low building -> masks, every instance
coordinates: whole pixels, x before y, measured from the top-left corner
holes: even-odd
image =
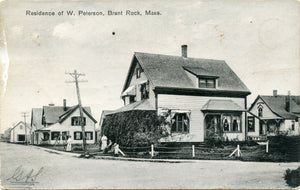
[[[32,139],[34,139],[34,144],[53,144],[53,145],[66,143],[67,136],[71,136],[72,140],[72,144],[82,144],[82,139],[83,137],[80,122],[81,121],[80,114],[79,106],[77,105],[70,107],[66,106],[66,100],[64,100],[63,106],[56,106],[52,104],[45,106],[40,110],[36,108],[32,108],[32,117],[31,124],[34,130]],[[94,144],[96,139],[95,126],[97,122],[92,116],[90,107],[83,107],[83,120],[85,127],[85,132],[86,140],[87,144]]]
[[[276,90],[273,91],[273,96],[259,95],[255,100],[249,109],[248,124],[248,138],[258,140],[266,139],[267,136],[273,136],[279,134],[284,133],[288,135],[300,135],[299,121],[300,115],[300,96],[292,96],[289,91],[287,95],[278,95]]]
[[[10,129],[10,138],[9,142],[14,143],[30,143],[30,133],[31,129],[29,125],[30,124],[26,124],[22,121],[20,121]]]
[[[107,115],[134,110],[151,110],[156,111],[158,115],[168,115],[170,136],[161,140],[165,142],[202,142],[206,139],[213,138],[243,140],[246,138],[247,100],[250,91],[224,60],[215,60],[209,59],[191,58],[187,56],[187,45],[182,45],[182,56],[174,56],[144,53],[134,53],[128,72],[121,95],[125,106]]]

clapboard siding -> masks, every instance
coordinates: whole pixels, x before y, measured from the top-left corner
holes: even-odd
[[[190,133],[191,139],[188,141],[204,141],[204,115],[201,110],[204,104],[206,104],[208,100],[212,99],[219,100],[231,100],[240,106],[240,107],[245,108],[245,103],[244,98],[239,98],[219,97],[197,96],[176,95],[172,95],[158,94],[157,98],[157,102],[158,108],[176,109],[187,110],[191,110],[190,125]],[[245,126],[245,113],[243,113],[241,123],[242,133],[225,133],[230,138],[236,138],[236,136],[239,136],[239,140],[243,140],[245,138],[244,134]]]

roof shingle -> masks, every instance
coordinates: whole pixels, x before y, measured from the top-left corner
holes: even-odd
[[[218,90],[224,90],[241,91],[250,92],[248,88],[245,85],[234,72],[230,68],[225,61],[221,60],[204,59],[196,58],[185,58],[181,56],[173,56],[156,54],[142,53],[137,52],[133,54],[137,59],[144,71],[150,81],[154,87],[162,87],[185,88],[199,88],[195,86],[187,74],[184,68],[191,69],[198,74],[205,75],[210,75],[219,77],[218,84]],[[128,87],[125,82],[125,87],[123,91]]]

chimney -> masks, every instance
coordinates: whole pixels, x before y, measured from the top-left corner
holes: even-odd
[[[277,97],[277,90],[273,90],[273,96],[276,97]]]
[[[182,52],[182,57],[187,58],[187,45],[183,45],[181,46]]]
[[[63,99],[63,110],[66,111],[67,110],[66,103],[66,99]]]
[[[288,94],[286,98],[286,110],[287,112],[291,112],[291,92],[289,91],[288,90]]]

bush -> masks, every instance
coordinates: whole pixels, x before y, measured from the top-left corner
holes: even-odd
[[[158,117],[156,111],[131,110],[131,111],[124,112],[108,115],[104,119],[102,128],[103,134],[107,136],[112,141],[117,143],[121,146],[130,147],[136,147],[149,146],[152,144],[157,144],[159,139],[167,135],[167,134],[161,125],[163,124],[165,118]]]
[[[295,170],[293,170],[287,169],[285,173],[284,178],[287,184],[291,187],[295,187],[300,186],[300,167],[299,167]]]

